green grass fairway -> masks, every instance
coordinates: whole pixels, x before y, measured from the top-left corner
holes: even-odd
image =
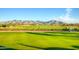
[[[0,50],[78,50],[79,48],[79,32],[45,32],[47,33],[41,32],[40,33],[34,32],[0,32]]]

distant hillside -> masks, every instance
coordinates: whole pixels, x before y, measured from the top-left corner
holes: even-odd
[[[55,24],[66,24],[63,22],[54,20],[46,21],[27,21],[17,20],[14,20],[10,21],[0,22],[0,24],[14,24],[21,25],[25,25],[29,24],[27,25],[34,24],[38,24],[36,25],[45,24],[50,24],[48,25]]]

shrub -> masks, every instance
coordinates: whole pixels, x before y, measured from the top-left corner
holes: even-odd
[[[7,25],[6,24],[2,24],[2,27],[7,27]]]
[[[69,28],[64,28],[61,30],[65,31],[69,31]]]

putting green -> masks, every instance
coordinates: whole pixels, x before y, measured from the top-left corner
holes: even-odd
[[[3,50],[16,50],[14,49],[21,50],[78,50],[79,48],[79,32],[45,32],[47,33],[43,32],[38,33],[36,32],[0,32],[0,49]]]

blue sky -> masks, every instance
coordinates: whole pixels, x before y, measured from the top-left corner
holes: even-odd
[[[36,21],[36,20],[40,20],[40,21],[47,21],[52,19],[62,18],[62,19],[65,18],[65,16],[67,16],[67,18],[66,19],[68,18],[68,20],[65,21],[65,20],[61,20],[61,21],[69,22],[70,21],[70,22],[74,22],[75,21],[75,22],[78,22],[79,21],[79,8],[0,8],[0,21],[14,20],[14,19],[17,19],[17,20],[33,20]],[[73,21],[69,19],[73,19]],[[68,15],[68,16],[67,15]]]

